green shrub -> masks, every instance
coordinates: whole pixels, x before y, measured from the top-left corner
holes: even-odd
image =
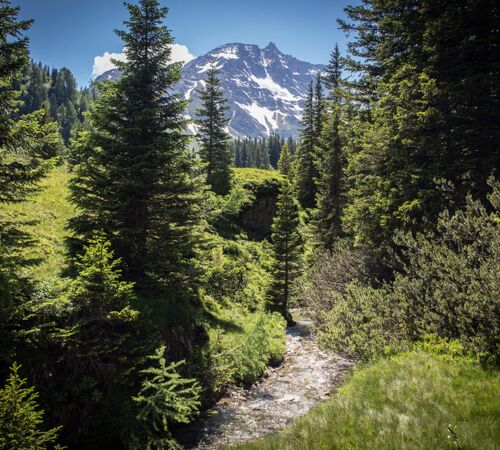
[[[267,288],[270,282],[269,267],[271,261],[264,248],[266,243],[253,242],[240,239],[234,241],[217,238],[215,244],[205,261],[205,270],[204,287],[205,293],[219,305],[226,307],[231,307],[236,304],[250,311],[255,311],[263,303]]]
[[[197,363],[200,378],[206,391],[205,398],[215,400],[224,394],[232,385],[247,385],[257,380],[264,372],[269,364],[277,364],[282,361],[285,351],[285,320],[277,313],[271,314],[261,311],[257,311],[253,313],[242,313],[241,309],[236,307],[232,309],[222,309],[216,317],[218,322],[209,329],[209,345],[204,348]]]
[[[338,294],[331,310],[320,313],[316,319],[321,321],[318,326],[318,340],[321,346],[337,351],[353,354],[364,359],[370,359],[382,354],[388,354],[409,348],[406,328],[401,316],[402,307],[387,287],[377,289],[352,282],[346,289],[343,295]]]
[[[490,197],[492,212],[488,212],[483,205],[469,197],[464,208],[452,214],[446,211],[440,215],[437,230],[433,233],[421,234],[398,234],[396,240],[402,251],[401,272],[396,274],[393,282],[375,288],[351,279],[363,280],[362,273],[352,264],[328,264],[328,259],[323,266],[336,269],[331,275],[323,269],[313,279],[312,288],[315,292],[313,306],[320,339],[323,345],[335,349],[359,354],[366,358],[401,350],[431,334],[447,340],[458,340],[466,349],[478,355],[483,362],[490,364],[498,364],[500,360],[500,238],[498,209],[500,205],[499,183],[493,183],[493,192]],[[350,266],[354,267],[352,276],[345,276],[348,272]],[[339,251],[330,258],[335,259],[343,254]]]

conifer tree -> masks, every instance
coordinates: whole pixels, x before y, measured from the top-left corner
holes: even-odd
[[[272,268],[273,280],[268,296],[267,306],[270,311],[276,311],[283,315],[289,324],[293,323],[291,316],[288,310],[288,305],[291,294],[292,284],[296,278],[299,272],[300,257],[302,241],[298,230],[299,222],[299,206],[295,198],[293,188],[290,182],[286,178],[278,198],[276,215],[273,221],[272,232],[272,242],[274,259]]]
[[[296,184],[298,199],[301,204],[304,208],[312,208],[315,206],[316,186],[317,170],[315,164],[315,146],[316,142],[315,125],[314,97],[313,90],[313,84],[311,81],[309,88],[302,119],[302,129],[300,135],[300,143],[297,151]]]
[[[125,43],[126,62],[116,62],[122,72],[121,78],[115,82],[105,83],[90,115],[90,131],[83,134],[79,142],[80,163],[76,166],[70,186],[71,198],[81,212],[70,224],[75,234],[70,244],[74,252],[78,252],[82,243],[88,241],[94,230],[102,230],[122,262],[125,278],[143,285],[148,280],[166,289],[179,301],[190,297],[197,283],[194,258],[199,239],[199,185],[193,177],[193,164],[187,148],[185,109],[187,103],[180,95],[172,94],[172,88],[180,77],[180,63],[170,63],[173,41],[170,31],[163,23],[169,9],[160,7],[157,0],[141,0],[138,5],[126,3],[130,18],[125,23],[127,31],[116,31]]]
[[[280,157],[278,163],[278,169],[281,173],[289,178],[291,175],[291,162],[292,164],[291,155],[289,151],[288,146],[285,142],[282,148],[280,155]]]
[[[234,163],[235,167],[239,167],[237,168],[243,167],[243,162],[242,145],[241,141],[238,137],[238,140],[234,142]]]
[[[337,91],[335,91],[338,86],[338,80],[340,79],[341,73],[340,51],[336,43],[334,49],[331,53],[330,59],[328,64],[325,70],[325,74],[323,78],[324,83],[329,95],[331,96]]]
[[[132,397],[139,411],[137,417],[143,429],[134,436],[135,440],[132,447],[138,449],[149,448],[183,449],[174,439],[169,429],[170,424],[187,423],[196,415],[201,404],[199,400],[201,390],[196,380],[184,378],[178,373],[185,361],[167,364],[164,346],[159,346],[154,355],[147,357],[153,362],[150,367],[141,371],[144,376],[140,392],[136,397]]]
[[[78,413],[78,444],[88,447],[96,445],[99,441],[112,442],[116,435],[116,427],[123,422],[122,411],[131,407],[131,395],[135,369],[143,360],[145,352],[149,351],[149,338],[139,321],[139,312],[132,307],[131,303],[135,298],[132,283],[123,281],[119,260],[115,258],[110,243],[98,232],[90,241],[76,262],[77,275],[63,295],[64,303],[69,305],[70,313],[58,337],[64,343],[63,356],[53,383],[64,382],[73,388],[65,394],[70,396],[72,406],[66,405],[67,415]],[[70,443],[75,444],[73,423],[69,420],[65,427],[69,435]],[[54,402],[54,409],[63,406]],[[58,389],[52,384],[50,389]]]
[[[346,204],[347,189],[345,171],[347,161],[341,135],[341,123],[342,105],[341,100],[342,94],[340,57],[337,45],[333,51],[330,65],[336,69],[330,72],[328,78],[330,89],[327,117],[325,125],[319,138],[318,149],[319,159],[317,163],[319,175],[318,181],[317,206],[314,217],[316,239],[325,249],[330,249],[335,241],[342,235],[342,218],[343,210]]]
[[[223,93],[218,72],[216,68],[212,66],[207,72],[207,76],[206,83],[203,89],[198,91],[202,104],[202,108],[196,111],[197,121],[199,128],[197,137],[201,145],[200,156],[206,167],[206,174],[207,184],[209,184],[214,192],[220,195],[225,195],[229,192],[231,184],[231,169],[232,157],[229,144],[230,138],[226,130],[228,124],[228,120],[225,113],[228,109]]]
[[[346,210],[345,219],[347,230],[355,236],[357,242],[375,249],[391,246],[394,229],[424,230],[436,222],[439,211],[448,206],[448,199],[436,186],[436,180],[445,179],[457,186],[452,198],[456,205],[463,204],[468,191],[484,200],[487,190],[486,177],[500,166],[498,143],[500,136],[499,114],[500,102],[497,94],[499,54],[496,50],[500,17],[496,2],[449,2],[442,0],[417,6],[410,0],[384,2],[369,0],[360,5],[347,8],[349,21],[341,22],[343,29],[355,36],[350,48],[349,68],[357,72],[351,84],[356,103],[363,106],[364,117],[358,138],[360,150],[349,162],[348,175],[353,184],[351,201]]]
[[[318,72],[317,74],[315,86],[314,105],[314,133],[316,140],[316,145],[317,145],[319,137],[322,131],[323,126],[324,114],[324,108],[325,106],[323,96],[322,83],[322,79],[321,72]]]
[[[42,431],[44,411],[40,410],[37,402],[38,394],[33,387],[26,387],[26,379],[22,379],[19,374],[20,367],[15,362],[11,368],[10,374],[4,387],[0,389],[0,449],[12,449],[43,450],[54,445],[59,433],[60,427]],[[56,449],[61,447],[56,446]]]
[[[296,142],[292,137],[288,137],[286,143],[291,155],[294,155],[296,151]]]

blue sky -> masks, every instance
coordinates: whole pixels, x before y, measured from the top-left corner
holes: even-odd
[[[357,3],[357,0],[159,0],[171,9],[166,22],[172,31],[177,43],[187,46],[178,50],[198,56],[224,43],[237,42],[257,44],[262,47],[273,41],[281,51],[311,63],[326,63],[335,41],[343,49],[347,40],[338,27],[336,19],[344,16],[343,8],[349,4]],[[122,27],[122,22],[128,16],[121,0],[12,0],[12,4],[21,6],[21,17],[36,19],[29,33],[31,54],[33,58],[54,67],[66,66],[72,70],[80,85],[86,85],[92,78],[94,58],[108,52],[119,53],[122,49],[122,43],[112,30]]]

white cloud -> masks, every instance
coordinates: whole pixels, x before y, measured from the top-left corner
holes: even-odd
[[[125,61],[127,56],[123,53],[113,53],[105,52],[104,55],[95,57],[93,67],[93,76],[96,77],[109,70],[115,68],[115,66],[111,60],[113,59],[121,61]],[[172,47],[171,62],[182,62],[186,63],[195,58],[189,51],[187,46],[180,44],[173,44]]]
[[[94,58],[93,71],[93,76],[96,77],[109,70],[110,70],[116,67],[111,60],[113,59],[121,61],[125,61],[126,57],[124,53],[113,53],[105,52],[103,56],[97,56]]]
[[[191,54],[187,46],[180,44],[173,44],[171,58],[172,62],[184,62],[185,64],[194,59],[194,55]]]

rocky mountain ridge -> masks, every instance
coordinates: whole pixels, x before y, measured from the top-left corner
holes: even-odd
[[[301,61],[292,56],[282,53],[272,41],[264,48],[260,48],[256,45],[237,43],[226,44],[218,47],[186,64],[182,70],[182,79],[175,89],[187,99],[191,100],[188,111],[190,117],[194,118],[196,109],[201,107],[197,90],[204,86],[207,71],[213,64],[219,71],[222,85],[228,104],[229,131],[233,137],[261,138],[276,132],[285,137],[291,136],[297,137],[302,113],[309,83],[324,66]],[[97,80],[116,79],[121,74],[116,68],[99,76]],[[189,128],[191,132],[195,133],[195,124],[190,124]]]

